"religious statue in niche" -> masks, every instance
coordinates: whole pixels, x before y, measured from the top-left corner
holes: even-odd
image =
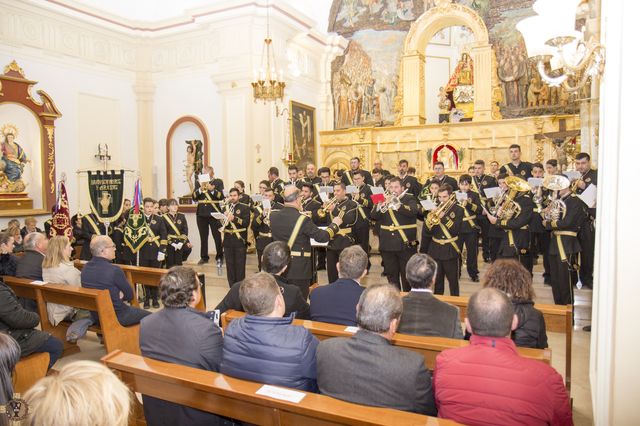
[[[473,66],[473,61],[468,53],[464,52],[448,82],[444,92],[451,94],[452,106],[458,110],[463,114],[460,121],[470,121],[473,116],[474,95]]]
[[[446,144],[443,145],[441,145],[433,151],[431,165],[435,164],[435,162],[443,162],[445,170],[457,170],[459,161],[459,153],[453,146]]]
[[[202,173],[203,165],[203,144],[201,140],[186,140],[185,143],[187,144],[185,166],[185,173],[186,181],[189,186],[190,193],[183,195],[186,197],[193,193],[195,189],[195,181],[198,175]]]
[[[5,124],[0,130],[1,141],[0,146],[1,157],[0,158],[0,192],[19,193],[25,191],[26,185],[22,178],[24,168],[30,161],[22,147],[16,142],[19,132],[18,128],[12,124]]]

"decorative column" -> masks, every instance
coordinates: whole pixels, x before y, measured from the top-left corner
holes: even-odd
[[[425,124],[425,101],[424,97],[425,89],[425,58],[423,54],[419,52],[414,52],[403,56],[402,61],[402,79],[403,101],[403,111],[401,123],[402,126]],[[414,96],[417,92],[420,96]]]
[[[490,45],[486,44],[472,48],[471,52],[474,68],[474,110],[473,121],[488,121],[492,119],[491,113],[492,105],[492,94],[491,79],[486,77],[492,75],[492,53]]]
[[[143,193],[150,195],[158,195],[158,186],[153,171],[154,171],[153,116],[153,105],[155,90],[150,72],[138,72],[136,75],[136,82],[133,87],[136,96],[137,114],[137,132],[138,162],[140,175],[143,183]]]

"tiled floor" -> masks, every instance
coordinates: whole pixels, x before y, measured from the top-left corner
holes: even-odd
[[[588,371],[589,365],[589,356],[590,334],[581,330],[584,325],[590,323],[591,313],[591,291],[580,290],[576,292],[576,325],[574,332],[572,354],[572,392],[574,415],[574,421],[576,425],[592,425],[592,412],[590,388]],[[224,296],[228,289],[228,285],[223,268],[223,276],[218,276],[213,260],[208,264],[200,266],[188,264],[206,275],[206,291],[207,309],[214,309],[217,304]],[[90,334],[87,338],[80,341],[81,352],[77,354],[64,358],[57,363],[55,369],[72,360],[85,359],[99,360],[105,353],[103,347],[97,343],[95,336]],[[549,343],[552,350],[552,364],[560,374],[564,376],[565,356],[565,340],[563,334],[555,333],[548,333]],[[551,288],[543,284],[541,265],[534,267],[534,285],[538,303],[553,303]],[[372,256],[372,269],[365,279],[363,285],[387,281],[381,275],[380,256]],[[479,288],[479,284],[471,281],[464,270],[461,282],[461,295],[468,296]],[[247,275],[257,271],[257,260],[255,254],[248,254]],[[326,272],[322,270],[319,274],[319,283],[323,284],[327,282]],[[481,261],[480,265],[481,275],[485,266]]]

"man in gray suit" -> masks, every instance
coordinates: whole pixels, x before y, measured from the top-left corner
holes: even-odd
[[[357,308],[357,322],[360,329],[352,338],[334,338],[321,341],[317,351],[317,383],[321,393],[343,400],[359,404],[397,409],[435,416],[437,413],[433,397],[430,372],[425,368],[423,357],[416,353],[392,345],[390,341],[395,333],[402,313],[402,301],[398,290],[390,285],[375,285],[367,288],[361,296]]]
[[[433,336],[462,339],[463,335],[458,308],[440,300],[435,297],[432,290],[436,278],[437,266],[436,261],[426,254],[419,253],[412,256],[407,265],[407,280],[411,287],[411,291],[403,299],[403,314],[398,329],[398,333],[425,336]]]

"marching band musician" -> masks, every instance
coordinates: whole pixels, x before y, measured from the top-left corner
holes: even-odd
[[[551,282],[554,304],[565,305],[573,303],[574,270],[577,269],[577,255],[581,249],[578,239],[578,232],[588,215],[586,206],[572,191],[571,185],[567,185],[567,187],[558,191],[558,196],[565,206],[564,213],[554,215],[550,214],[554,204],[553,202],[544,210],[547,214],[542,224],[551,232],[551,240],[549,248],[549,258],[551,277]]]
[[[467,199],[459,202],[460,207],[462,207],[464,215],[459,234],[460,238],[460,242],[459,246],[462,251],[464,245],[467,251],[466,256],[466,263],[467,271],[473,282],[479,282],[478,257],[478,247],[479,231],[478,218],[481,217],[482,209],[479,194],[471,190],[472,177],[465,174],[460,176],[459,180],[460,192],[467,194]]]
[[[191,252],[192,246],[188,238],[188,224],[184,214],[178,212],[178,201],[175,199],[168,199],[168,212],[162,216],[165,223],[165,227],[167,231],[167,241],[166,264],[167,269],[177,265],[182,265],[182,262],[186,260]]]
[[[318,212],[320,218],[324,217],[327,222],[332,222],[334,218],[339,217],[342,221],[338,230],[329,243],[327,247],[326,264],[328,279],[330,283],[335,282],[338,278],[337,265],[341,251],[355,243],[354,227],[358,219],[358,204],[349,198],[346,193],[346,185],[342,182],[334,184],[334,198],[326,202]]]
[[[384,185],[384,176],[385,176],[381,170],[376,168],[375,167],[372,171],[372,177],[374,184],[373,186],[379,187],[383,187]]]
[[[458,184],[455,178],[449,176],[445,174],[444,163],[440,161],[436,161],[433,166],[433,170],[435,175],[426,181],[424,187],[428,187],[431,183],[435,181],[439,183],[441,187],[445,184],[447,184],[452,187],[452,191],[458,191]]]
[[[472,177],[472,181],[471,190],[478,193],[482,207],[487,207],[487,198],[484,192],[484,188],[492,188],[498,186],[496,179],[491,175],[485,174],[485,162],[479,159],[474,162],[474,174]],[[491,260],[490,251],[489,222],[485,214],[479,214],[477,222],[480,228],[480,234],[482,241],[482,249],[484,262],[488,264]]]
[[[354,229],[355,242],[365,251],[368,259],[370,250],[369,242],[371,221],[370,216],[373,205],[371,198],[372,192],[370,186],[364,182],[364,177],[362,173],[358,171],[353,174],[353,178],[354,184],[357,188],[357,192],[351,195],[351,199],[357,203],[357,209],[358,217]],[[369,261],[367,268],[368,270],[370,267],[370,263]]]
[[[210,229],[213,237],[216,249],[216,264],[221,265],[223,260],[222,239],[218,229],[221,225],[220,221],[212,217],[213,212],[221,213],[221,205],[225,198],[223,193],[224,187],[222,180],[214,177],[214,170],[211,166],[207,166],[203,169],[203,173],[208,173],[210,177],[210,181],[201,185],[196,182],[196,188],[192,195],[193,200],[197,203],[196,218],[200,239],[200,260],[197,265],[206,264],[209,260],[208,242]]]
[[[421,190],[421,186],[416,177],[409,174],[408,171],[409,168],[407,160],[403,159],[398,162],[398,176],[401,180],[401,184],[404,189],[408,189],[408,193],[417,196]]]
[[[433,181],[427,186],[423,187],[419,197],[420,200],[430,199],[433,203],[437,206],[439,202],[438,199],[438,192],[440,188],[440,183],[437,181]],[[432,237],[431,230],[424,226],[423,225],[421,233],[420,247],[419,251],[424,254],[428,254],[429,247]],[[419,206],[419,213],[423,216],[429,212],[423,210],[421,206]],[[420,218],[424,220],[424,217]]]
[[[279,176],[279,169],[276,167],[270,167],[268,171],[268,178],[270,185],[274,192],[275,201],[282,203],[282,193],[284,189],[284,184],[283,180]]]
[[[489,243],[489,261],[492,262],[497,259],[500,246],[505,231],[495,223],[491,223],[488,218],[490,211],[497,211],[497,201],[507,192],[508,188],[505,182],[505,178],[509,175],[505,174],[498,174],[497,179],[497,185],[501,192],[498,196],[492,198],[488,198],[485,209],[483,209],[483,215],[487,217],[488,227],[488,232],[487,232]]]
[[[284,184],[287,185],[293,185],[299,188],[300,190],[300,185],[302,184],[303,180],[298,178],[299,168],[295,165],[289,165],[288,167],[288,171],[289,181]]]
[[[318,184],[314,184],[315,194],[315,200],[322,205],[323,202],[319,195],[321,187],[329,187],[333,188],[336,182],[331,179],[331,170],[327,167],[322,167],[318,169],[318,173],[320,180]],[[317,261],[317,271],[326,270],[326,247],[316,247]],[[326,193],[331,197],[334,195],[331,193]],[[322,219],[318,224],[323,222]]]
[[[373,164],[373,168],[376,169],[378,169],[380,172],[381,177],[383,177],[389,175],[390,173],[388,170],[384,169],[383,164],[381,159],[376,159]]]
[[[409,291],[409,286],[406,280],[406,265],[411,256],[416,253],[417,241],[417,222],[418,209],[415,197],[405,193],[399,178],[395,177],[389,179],[389,195],[384,203],[379,203],[371,212],[371,218],[379,224],[380,250],[388,282],[405,291]]]
[[[532,273],[533,266],[530,254],[530,244],[529,225],[533,211],[533,202],[531,199],[530,188],[527,182],[517,177],[508,176],[505,181],[508,187],[506,196],[503,203],[499,205],[495,215],[491,214],[487,216],[489,221],[505,231],[501,240],[497,255],[498,258],[515,258]],[[505,213],[505,205],[509,202],[510,196],[513,197],[512,201],[520,206],[519,211],[514,212],[513,216],[509,217],[502,217]],[[515,189],[516,185],[522,183],[522,188]],[[526,187],[526,191],[519,190]]]
[[[270,214],[275,211],[282,209],[284,207],[282,204],[275,201],[275,195],[273,189],[269,187],[262,188],[264,181],[260,185],[263,198],[269,201],[270,208],[266,210],[263,208],[262,203],[257,203],[254,207],[254,213],[251,226],[256,242],[256,250],[258,258],[258,269],[262,271],[262,254],[267,245],[273,241],[270,223]]]
[[[594,224],[596,216],[596,207],[587,209],[589,214],[585,222],[581,228],[578,236],[582,251],[580,257],[580,280],[583,286],[589,288],[593,287],[594,254],[595,246],[595,228]],[[575,160],[575,166],[577,171],[581,173],[581,178],[571,183],[571,188],[577,195],[582,194],[587,187],[592,184],[597,186],[597,170],[592,169],[589,154],[583,152],[576,155]]]
[[[308,298],[310,282],[312,278],[311,238],[320,243],[327,242],[337,234],[343,221],[339,215],[334,217],[331,224],[330,223],[325,231],[319,228],[305,215],[301,213],[300,191],[294,186],[287,186],[284,191],[283,196],[285,203],[283,209],[271,212],[271,227],[274,241],[285,241],[291,249],[291,262],[287,272],[287,281],[299,287],[305,300]]]
[[[528,162],[521,161],[521,149],[520,145],[514,144],[509,146],[509,151],[511,162],[504,165],[500,168],[499,173],[505,173],[510,176],[516,176],[522,179],[526,180],[531,177],[532,164]]]
[[[234,182],[234,186],[239,192],[239,197],[238,202],[245,205],[249,207],[253,207],[253,200],[252,200],[250,195],[246,194],[245,189],[245,185],[244,181],[240,180],[238,180]]]
[[[144,212],[147,228],[147,237],[145,242],[139,251],[139,259],[138,266],[143,266],[159,268],[166,257],[167,233],[165,222],[162,217],[158,216],[153,213],[154,209],[155,200],[151,198],[146,198],[143,200]],[[144,286],[144,308],[148,310],[151,301],[154,308],[159,308],[158,295],[158,287],[150,286]]]
[[[318,213],[323,204],[313,198],[313,185],[308,182],[303,182],[300,187],[301,201],[302,212],[312,219],[313,223],[317,225],[321,224],[324,220],[324,218],[320,218]]]
[[[224,252],[225,256],[228,282],[230,287],[235,283],[244,280],[246,267],[246,254],[248,229],[250,225],[250,221],[251,211],[249,206],[239,203],[240,192],[236,187],[229,189],[229,195],[224,213],[226,217],[225,222],[222,227],[224,234]]]
[[[365,182],[369,185],[373,185],[373,180],[371,174],[367,171],[360,168],[360,161],[359,157],[353,157],[350,161],[350,165],[351,169],[349,171],[345,171],[342,175],[341,180],[344,185],[354,185],[352,177],[355,171],[361,171],[364,177]]]
[[[445,287],[444,283],[445,275],[449,284],[449,291],[451,296],[459,296],[460,257],[461,253],[459,234],[464,215],[463,208],[457,205],[452,188],[447,184],[442,184],[438,191],[439,207],[431,211],[425,216],[425,226],[429,228],[432,234],[432,241],[429,247],[429,255],[438,263],[434,290],[434,294],[444,294]]]
[[[305,172],[304,181],[313,185],[315,184],[319,184],[320,182],[320,177],[316,175],[316,168],[315,164],[311,163],[306,164]]]
[[[531,248],[531,253],[533,264],[538,257],[542,253],[544,270],[543,276],[544,283],[548,285],[551,283],[550,278],[550,270],[548,253],[550,237],[550,233],[542,224],[542,212],[548,203],[549,191],[541,185],[532,189],[532,200],[534,203],[534,210],[530,224]],[[532,178],[544,178],[544,169],[542,163],[534,163],[532,166]]]
[[[91,240],[97,235],[107,235],[107,228],[105,224],[98,220],[97,216],[93,213],[89,213],[82,217],[82,237],[84,242],[83,245],[80,258],[82,260],[90,260],[92,257],[90,247]]]

